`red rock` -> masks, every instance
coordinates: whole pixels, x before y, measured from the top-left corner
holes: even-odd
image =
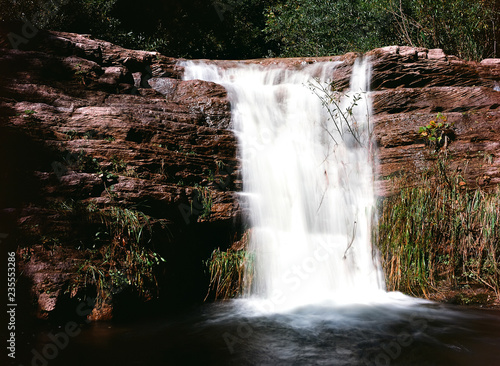
[[[176,60],[153,52],[128,50],[88,36],[51,31],[30,51],[0,49],[0,145],[3,149],[1,191],[9,194],[0,196],[0,208],[13,207],[21,233],[36,225],[45,232],[56,234],[70,242],[79,231],[74,231],[79,224],[61,216],[50,206],[55,202],[74,200],[95,204],[102,208],[111,205],[123,207],[147,207],[153,223],[168,221],[173,231],[170,250],[208,254],[225,239],[227,246],[242,239],[233,233],[232,223],[242,220],[236,192],[241,189],[235,136],[230,130],[230,105],[223,87],[210,82],[181,80],[183,69]],[[440,50],[392,46],[369,52],[373,67],[372,83],[374,106],[373,120],[378,148],[377,190],[379,195],[389,195],[395,188],[391,177],[398,174],[412,174],[424,171],[435,158],[418,133],[418,128],[425,125],[441,111],[454,125],[454,140],[449,143],[448,150],[454,168],[467,167],[466,186],[492,187],[500,183],[500,137],[499,96],[500,64],[497,59],[485,60],[481,63],[467,62],[445,54]],[[62,244],[51,257],[40,242],[32,247],[19,250],[21,258],[27,250],[32,254],[19,262],[24,274],[32,283],[31,292],[38,305],[37,316],[45,317],[56,310],[66,287],[76,277],[76,263],[64,263],[64,258],[81,261],[82,251]],[[282,64],[289,69],[320,61],[342,61],[332,75],[340,89],[347,88],[353,63],[359,55],[350,53],[333,57],[247,60],[241,62],[268,65]],[[210,214],[202,215],[202,209],[193,206],[198,185],[204,187],[212,199]],[[106,319],[113,315],[110,302],[92,311],[91,320]],[[189,225],[197,225],[203,238],[194,237],[196,244],[186,244],[185,238],[193,231]],[[222,67],[231,67],[236,63],[225,61],[210,61]]]
[[[431,60],[436,60],[445,61],[448,59],[442,49],[430,49],[427,54],[427,58]]]
[[[482,65],[500,65],[500,58],[490,58],[486,59],[483,59],[481,62]]]

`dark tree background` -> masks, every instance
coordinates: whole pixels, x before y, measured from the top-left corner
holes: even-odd
[[[430,48],[442,48],[448,53],[467,59],[478,60],[488,57],[500,57],[497,42],[499,38],[499,18],[500,0],[262,0],[144,0],[140,1],[126,0],[0,0],[0,20],[4,25],[13,21],[26,19],[40,28],[85,33],[131,48],[156,50],[168,56],[194,58],[233,59],[253,58],[273,56],[317,56],[338,54],[350,51],[362,51],[393,44],[419,46]]]

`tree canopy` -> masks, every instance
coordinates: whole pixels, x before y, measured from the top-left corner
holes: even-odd
[[[442,48],[448,53],[467,59],[477,60],[488,57],[499,57],[497,46],[499,36],[500,0],[256,0],[143,0],[139,2],[131,0],[0,0],[0,20],[4,23],[16,20],[23,21],[27,20],[40,28],[85,33],[128,47],[159,51],[166,55],[177,57],[238,59],[274,56],[318,56],[339,54],[349,51],[363,52],[373,48],[396,44],[435,48]]]

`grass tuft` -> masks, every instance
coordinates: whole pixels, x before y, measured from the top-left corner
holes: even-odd
[[[477,285],[493,289],[500,298],[500,186],[492,191],[485,191],[480,188],[470,189],[464,179],[458,175],[447,175],[445,167],[447,163],[440,159],[433,175],[425,174],[420,177],[416,187],[403,188],[398,195],[385,199],[382,205],[378,228],[378,246],[381,252],[388,289],[416,295],[425,295],[444,283],[456,288],[465,288]]]
[[[206,261],[206,265],[210,274],[210,282],[209,289],[205,301],[211,294],[215,300],[220,299],[227,299],[236,297],[242,294],[244,288],[251,280],[252,276],[246,268],[252,268],[253,260],[250,254],[244,250],[237,250],[229,249],[224,252],[217,248],[212,253],[211,257]]]

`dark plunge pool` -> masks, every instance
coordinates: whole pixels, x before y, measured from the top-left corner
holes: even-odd
[[[109,366],[140,365],[470,365],[493,366],[500,365],[500,312],[496,310],[470,309],[402,298],[383,303],[339,306],[327,305],[303,307],[282,314],[272,314],[259,311],[259,306],[248,301],[240,300],[203,306],[176,316],[152,319],[145,316],[142,320],[129,323],[103,323],[79,325],[74,329],[66,324],[39,329],[35,332],[27,331],[18,337],[18,357],[13,365],[104,365]],[[65,329],[71,329],[71,335],[64,334]],[[21,344],[23,337],[28,341]]]

